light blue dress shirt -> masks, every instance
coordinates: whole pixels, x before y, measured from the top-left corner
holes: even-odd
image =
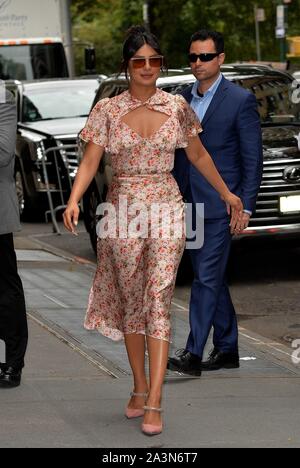
[[[223,76],[221,73],[218,78],[209,89],[205,92],[203,97],[200,97],[197,91],[201,83],[197,80],[194,84],[192,90],[192,95],[193,97],[191,102],[191,106],[200,120],[200,122],[203,121],[204,117],[209,106],[222,80]]]
[[[203,97],[199,96],[198,91],[200,84],[198,80],[194,83],[192,90],[192,96],[191,106],[195,112],[201,122],[204,118],[207,111],[218,88],[222,80],[223,76],[221,73],[217,79],[208,90],[204,93]],[[251,216],[252,212],[248,210],[243,211]]]

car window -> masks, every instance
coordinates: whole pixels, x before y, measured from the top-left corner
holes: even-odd
[[[88,116],[90,108],[94,98],[98,84],[96,80],[94,84],[88,84],[84,83],[79,85],[68,84],[68,86],[59,87],[59,83],[56,87],[42,87],[38,86],[24,91],[23,100],[23,109],[22,122],[32,122],[42,120],[77,117],[82,116]]]
[[[100,100],[106,98],[110,98],[116,96],[120,94],[128,88],[127,84],[124,80],[124,84],[119,82],[107,81],[108,82],[103,82],[100,86],[93,104],[93,106]],[[171,85],[159,86],[162,90],[169,93],[176,94],[184,89],[185,87],[190,85],[190,83],[184,84],[180,83]]]
[[[258,104],[258,108],[262,123],[291,123],[300,121],[300,90],[298,93],[299,98],[297,103],[295,100],[295,90],[292,80],[287,76],[279,74],[271,74],[259,75],[254,73],[250,74],[244,72],[246,77],[240,76],[237,78],[226,76],[237,84],[247,89],[255,94]],[[116,96],[128,88],[125,79],[123,84],[120,80],[110,80],[102,83],[99,88],[96,98],[93,105],[94,105],[101,99]],[[180,74],[177,83],[162,85],[159,87],[167,92],[174,94],[181,92],[185,87],[190,86],[191,82],[183,83]]]
[[[175,85],[174,84],[172,85],[162,86],[161,89],[169,93],[173,94],[177,94],[181,92],[184,88],[190,85],[190,83],[184,84],[184,85],[180,83],[181,84]]]
[[[100,86],[97,92],[95,99],[93,103],[93,107],[99,100],[106,98],[111,98],[120,94],[128,88],[127,84],[125,82],[121,84],[117,82],[109,81],[105,82],[103,82]]]
[[[0,78],[6,80],[10,79],[29,80],[44,78],[53,78],[68,77],[68,71],[63,46],[61,43],[53,44],[12,45],[0,47]]]
[[[33,122],[38,120],[42,120],[42,115],[40,114],[38,109],[30,99],[26,96],[24,96],[23,101],[23,112],[24,118],[23,120],[27,122]]]
[[[297,103],[293,97],[294,90],[292,82],[288,77],[278,75],[278,77],[274,76],[273,77],[267,76],[254,77],[238,80],[238,84],[251,91],[255,94],[258,102],[258,108],[262,122],[265,123],[291,123],[300,121],[300,102]]]

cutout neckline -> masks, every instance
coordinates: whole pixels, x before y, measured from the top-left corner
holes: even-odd
[[[126,100],[128,100],[126,112],[120,116],[119,120],[132,134],[137,136],[143,140],[150,140],[162,131],[174,114],[172,110],[167,106],[170,104],[169,99],[170,101],[169,95],[157,87],[156,93],[151,96],[147,101],[143,102],[131,95],[130,90],[125,91]],[[167,118],[161,125],[158,129],[148,136],[143,136],[136,130],[131,127],[130,123],[127,123],[124,119],[127,115],[142,107],[144,107],[151,111],[157,112],[157,113],[165,115]]]
[[[149,140],[155,137],[164,127],[172,118],[172,116],[168,116],[168,117],[164,123],[154,132],[149,136],[144,137],[141,135],[129,125],[124,121],[122,117],[121,118],[120,120],[123,125],[127,127],[132,133],[136,135],[143,140]]]

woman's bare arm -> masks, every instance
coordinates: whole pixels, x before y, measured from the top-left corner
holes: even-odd
[[[66,229],[75,234],[75,227],[78,223],[79,212],[78,203],[89,186],[96,174],[102,157],[104,153],[104,147],[98,145],[89,141],[86,148],[83,159],[79,167],[68,203],[68,204],[63,216]]]

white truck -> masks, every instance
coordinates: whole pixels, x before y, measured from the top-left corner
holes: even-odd
[[[31,80],[47,78],[73,77],[74,72],[70,10],[70,0],[0,0],[0,80]]]

